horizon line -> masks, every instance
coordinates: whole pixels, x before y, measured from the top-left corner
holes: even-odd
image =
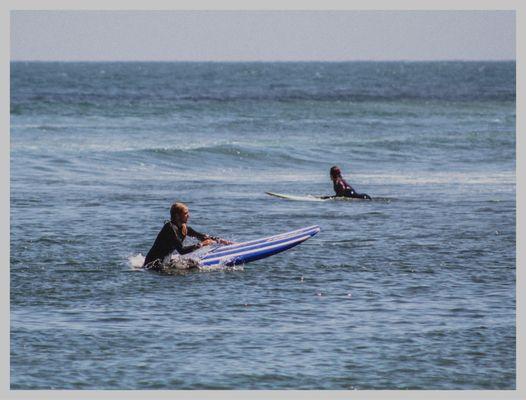
[[[175,63],[179,62],[184,63],[311,63],[335,63],[358,62],[516,62],[516,59],[486,59],[483,58],[479,59],[373,59],[333,60],[252,60],[165,60],[136,60],[132,59],[126,60],[112,60],[108,59],[94,60],[77,60],[73,59],[69,60],[59,59],[54,60],[22,59],[11,59],[10,62],[30,62],[35,63],[39,62],[44,63],[48,62],[50,63],[67,62],[76,63],[82,62],[91,63],[110,63],[114,62],[131,63],[138,63],[142,62],[151,63]]]

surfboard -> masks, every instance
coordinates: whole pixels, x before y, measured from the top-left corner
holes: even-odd
[[[221,265],[230,266],[244,264],[271,256],[292,248],[314,236],[320,231],[320,227],[316,225],[311,226],[288,232],[240,243],[236,243],[229,245],[210,246],[210,250],[197,255],[198,260],[201,267],[211,267]]]
[[[283,194],[271,192],[264,192],[267,194],[271,196],[283,199],[298,201],[324,201],[329,199],[327,198],[323,198],[326,196],[314,196],[310,195],[302,196]]]
[[[271,196],[283,199],[297,201],[332,201],[336,200],[349,201],[371,201],[367,199],[355,198],[346,197],[326,196],[320,196],[308,195],[302,196],[285,194],[270,192],[264,192]],[[377,198],[372,199],[377,201]]]

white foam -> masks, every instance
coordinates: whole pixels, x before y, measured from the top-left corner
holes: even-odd
[[[128,257],[128,261],[130,265],[133,269],[137,269],[141,268],[144,262],[145,258],[140,252],[139,254]]]

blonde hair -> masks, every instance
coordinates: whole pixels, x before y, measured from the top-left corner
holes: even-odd
[[[179,216],[184,213],[188,212],[188,207],[183,203],[179,203],[177,202],[171,205],[170,212],[171,222],[178,223],[179,221]],[[181,232],[184,238],[187,234],[187,228],[186,224],[182,223],[180,229],[181,227]]]

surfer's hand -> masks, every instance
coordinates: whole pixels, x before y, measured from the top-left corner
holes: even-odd
[[[218,239],[217,242],[221,244],[227,245],[234,244],[234,242],[223,239]]]
[[[201,247],[210,245],[211,244],[215,243],[216,242],[212,239],[206,239],[201,242],[200,243]]]

